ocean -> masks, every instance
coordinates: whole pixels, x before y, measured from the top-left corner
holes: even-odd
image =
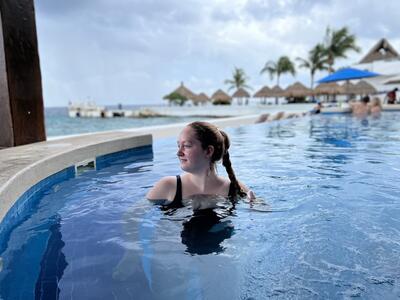
[[[52,137],[87,133],[122,129],[161,125],[184,122],[190,122],[199,119],[195,117],[163,117],[141,118],[126,118],[122,117],[108,118],[70,118],[68,115],[68,107],[45,107],[45,121],[47,137]],[[143,106],[124,106],[124,109],[135,109]],[[108,108],[117,108],[109,106]]]
[[[68,107],[49,107],[45,108],[45,120],[47,137],[51,137],[80,134],[103,131],[144,127],[148,126],[165,125],[176,123],[188,123],[197,120],[211,119],[214,116],[225,117],[230,116],[251,115],[265,113],[274,114],[282,111],[289,112],[303,112],[311,110],[315,104],[268,105],[266,106],[260,106],[255,103],[251,103],[251,105],[243,106],[232,105],[228,106],[183,107],[171,107],[163,105],[156,106],[136,105],[124,105],[123,109],[130,109],[135,110],[146,107],[150,108],[162,113],[171,114],[172,112],[182,116],[167,117],[133,118],[125,117],[103,118],[70,118],[68,115]],[[107,109],[117,109],[117,106],[106,106]],[[189,114],[196,114],[198,117],[188,117]]]

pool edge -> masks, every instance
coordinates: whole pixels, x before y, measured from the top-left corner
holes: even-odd
[[[30,146],[30,159],[34,161],[29,163],[13,175],[8,178],[0,188],[0,225],[8,212],[23,195],[42,181],[54,175],[78,164],[82,161],[89,159],[95,159],[98,157],[131,149],[152,145],[152,136],[149,134],[139,134],[125,133],[122,135],[118,133],[116,138],[100,135],[95,135],[92,139],[88,138],[84,142],[74,139],[68,139],[49,142],[38,143]],[[48,150],[48,155],[41,156],[40,152]],[[28,152],[22,149],[21,152]],[[28,149],[26,145],[24,149]]]

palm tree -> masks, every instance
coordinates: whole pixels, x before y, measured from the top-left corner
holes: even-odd
[[[333,72],[333,66],[336,58],[347,58],[346,54],[349,50],[353,50],[359,53],[360,49],[356,44],[356,40],[355,35],[349,34],[348,28],[344,27],[338,30],[332,30],[328,27],[326,31],[325,42],[324,46],[326,51],[329,74]]]
[[[279,80],[281,75],[285,73],[290,73],[294,76],[296,75],[296,71],[294,65],[290,59],[286,56],[283,56],[279,58],[277,62],[272,61],[268,61],[260,72],[261,74],[267,72],[269,73],[271,79],[271,81],[276,74],[277,77],[277,84],[279,87]]]
[[[275,74],[277,77],[277,84],[279,87],[279,80],[281,75],[285,73],[290,73],[294,76],[296,75],[296,71],[294,65],[290,59],[286,56],[281,56],[278,60],[277,62],[272,61],[268,61],[263,68],[260,73],[262,74],[263,73],[268,72],[270,76],[271,81],[272,80]],[[277,96],[274,103],[278,104],[278,97]]]
[[[241,88],[250,88],[246,83],[249,78],[246,75],[243,69],[235,67],[233,72],[232,75],[233,79],[232,80],[228,79],[224,81],[225,84],[229,84],[230,85],[229,90],[233,89],[234,88],[238,89]]]
[[[310,86],[312,90],[313,89],[314,83],[314,76],[316,72],[317,71],[326,70],[328,69],[327,62],[327,58],[326,51],[323,45],[319,43],[313,48],[309,51],[308,58],[306,59],[299,57],[295,59],[300,62],[299,68],[306,68],[310,70],[311,84]]]

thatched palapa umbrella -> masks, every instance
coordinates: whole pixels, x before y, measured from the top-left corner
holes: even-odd
[[[241,88],[239,88],[232,96],[232,98],[249,98],[250,96],[250,95],[245,89]]]
[[[190,90],[186,87],[184,85],[182,81],[181,84],[179,87],[169,94],[163,97],[163,99],[171,100],[170,99],[171,97],[169,96],[174,95],[180,95],[180,96],[193,101],[197,101],[196,100],[197,95],[195,94]]]
[[[270,96],[271,90],[268,86],[264,86],[252,96],[255,98],[261,98],[263,101],[265,105],[266,102],[266,98],[268,98]]]
[[[377,91],[372,85],[367,82],[363,80],[360,80],[355,86],[355,90],[357,94],[362,95],[373,94],[377,92]]]
[[[252,96],[255,98],[264,98],[269,97],[271,90],[268,86],[265,86],[263,87]]]
[[[322,83],[317,86],[314,90],[314,93],[317,95],[333,95],[342,94],[343,92],[343,88],[335,82],[331,82],[329,83]]]
[[[282,97],[284,96],[283,89],[281,88],[277,85],[275,85],[270,91],[270,92],[269,96],[272,97]]]
[[[212,102],[215,104],[230,104],[232,98],[226,93],[220,89],[219,89],[211,96]]]
[[[247,100],[250,96],[250,95],[244,88],[240,88],[238,89],[233,93],[232,98],[236,98],[240,99],[240,104],[242,103],[242,99],[246,99]],[[249,101],[246,101],[246,105],[247,103]]]
[[[355,85],[348,81],[341,86],[342,90],[342,94],[349,95],[353,95],[357,94],[357,92],[355,86]]]
[[[275,97],[275,104],[278,104],[279,103],[278,99],[279,97],[283,97],[284,96],[284,92],[283,89],[282,89],[277,85],[275,85],[270,91],[270,95],[268,96]]]
[[[196,96],[196,100],[194,102],[196,105],[201,104],[205,104],[210,101],[210,98],[204,93],[200,93],[200,94]]]
[[[299,82],[297,82],[293,84],[289,86],[288,86],[284,92],[284,95],[287,97],[304,97],[309,96],[313,94],[313,91],[305,86]]]

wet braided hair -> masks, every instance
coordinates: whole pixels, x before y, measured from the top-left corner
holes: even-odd
[[[235,197],[239,196],[244,198],[246,195],[239,183],[234,172],[230,159],[229,153],[230,141],[228,135],[224,131],[220,130],[214,125],[210,123],[206,122],[193,122],[188,125],[194,130],[197,138],[200,142],[204,151],[210,146],[214,146],[214,152],[211,158],[211,163],[210,168],[215,168],[215,164],[222,159],[222,163],[226,170],[230,180],[233,184]]]

